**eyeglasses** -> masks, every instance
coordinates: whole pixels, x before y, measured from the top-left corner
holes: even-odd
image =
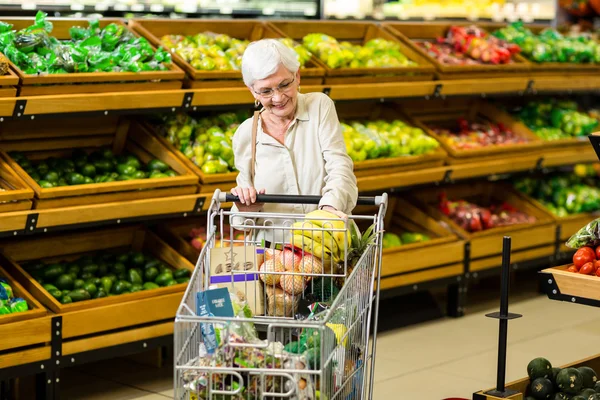
[[[276,90],[280,93],[284,93],[290,89],[292,85],[295,81],[295,76],[291,81],[287,82],[281,83],[278,87],[274,88],[265,89],[259,92],[254,91],[258,95],[264,98],[270,98],[274,96]]]

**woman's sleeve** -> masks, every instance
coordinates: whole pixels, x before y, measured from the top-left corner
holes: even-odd
[[[250,142],[251,140],[251,132],[252,120],[250,119],[241,124],[234,135],[232,141],[232,146],[234,154],[234,158],[235,168],[239,171],[236,180],[237,186],[242,187],[251,187],[250,166],[252,159],[251,151],[252,147]],[[244,218],[237,216],[232,216],[230,219],[230,224],[234,226],[240,226],[244,224]],[[231,210],[234,213],[240,212],[234,203]],[[248,121],[250,121],[250,125],[248,125]]]
[[[319,130],[319,137],[326,170],[325,185],[322,191],[322,199],[318,207],[330,206],[347,214],[351,213],[356,204],[358,193],[357,183],[356,178],[353,172],[353,163],[347,152],[340,125],[333,102],[329,97],[323,96],[323,101],[321,102]]]

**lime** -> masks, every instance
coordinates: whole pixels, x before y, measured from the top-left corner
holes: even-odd
[[[64,177],[63,179],[62,176],[58,181],[56,185],[57,186],[68,186],[68,184]]]
[[[205,174],[214,174],[218,172],[218,168],[216,164],[215,166],[215,163],[208,161],[210,162],[206,162],[201,168],[202,172]]]
[[[77,185],[84,184],[85,182],[85,177],[79,173],[71,172],[66,175],[66,180],[69,185]]]
[[[55,185],[51,182],[44,180],[40,180],[38,183],[41,188],[53,188],[54,186]]]
[[[127,175],[121,175],[116,178],[117,181],[125,181],[137,179],[133,176]]]
[[[138,179],[143,179],[147,178],[147,174],[143,171],[135,171],[135,172],[132,176],[133,178]]]
[[[134,156],[130,155],[127,155],[124,163],[128,165],[132,166],[136,169],[137,169],[141,168],[141,164],[139,160]]]
[[[177,173],[176,172],[172,170],[168,170],[168,171],[164,173],[169,177],[173,177],[177,176]]]
[[[126,164],[118,164],[116,169],[119,174],[122,175],[130,176],[134,174],[136,172],[136,168],[130,165]]]
[[[155,171],[151,173],[149,177],[151,179],[165,178],[169,177],[165,174],[160,172]]]
[[[157,171],[164,172],[168,170],[169,166],[163,162],[157,159],[153,159],[148,162],[147,166],[148,170],[153,171]]]
[[[59,174],[55,171],[50,171],[43,176],[44,180],[50,182],[54,183],[58,182],[59,178]]]
[[[85,164],[84,166],[80,168],[81,174],[86,177],[90,177],[92,178],[96,176],[96,168],[94,165],[90,164]]]
[[[112,164],[109,160],[101,159],[100,160],[96,160],[94,163],[95,169],[96,167],[97,172],[107,172],[113,169],[113,165]]]
[[[85,184],[89,184],[94,183],[94,179],[90,178],[92,177],[85,176],[84,178],[84,182]]]
[[[109,149],[104,149],[101,154],[103,159],[111,159],[115,157],[113,152]]]

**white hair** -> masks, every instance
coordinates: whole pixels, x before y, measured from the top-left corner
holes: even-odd
[[[242,60],[242,73],[244,82],[246,86],[251,87],[255,81],[264,79],[275,73],[281,64],[292,73],[296,74],[300,66],[300,62],[298,61],[296,52],[275,39],[262,39],[251,43],[244,52]]]

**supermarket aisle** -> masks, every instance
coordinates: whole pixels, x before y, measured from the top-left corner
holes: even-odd
[[[478,308],[462,319],[445,319],[381,334],[378,348],[375,399],[415,399],[438,400],[452,396],[470,398],[473,391],[494,386],[497,338],[497,321],[483,317],[485,313],[496,310],[496,301],[479,302]],[[530,293],[522,293],[512,301],[511,311],[524,314],[524,318],[512,322],[509,332],[509,354],[507,380],[516,380],[526,375],[525,367],[532,358],[544,356],[557,366],[593,355],[597,352],[594,345],[598,341],[597,333],[600,328],[600,311],[594,308],[551,301],[544,297]],[[155,369],[139,365],[127,360],[101,362],[65,373],[62,386],[65,400],[98,400],[103,399],[126,400],[160,400],[172,396],[172,371],[170,367]]]

